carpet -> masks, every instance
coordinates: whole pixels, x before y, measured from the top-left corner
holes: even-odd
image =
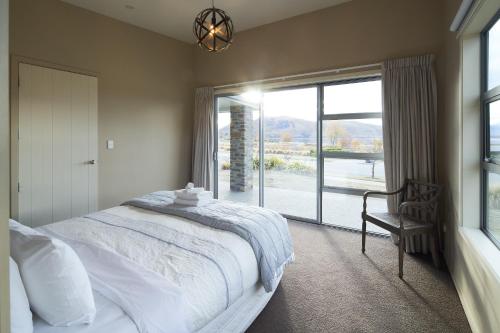
[[[251,333],[276,332],[438,332],[467,332],[471,331],[450,275],[445,268],[438,270],[432,266],[432,260],[426,256],[405,255],[404,268],[404,281],[398,278],[398,249],[389,239],[371,236],[367,236],[365,255],[361,254],[361,234],[318,225],[290,221],[289,224],[294,243],[296,261],[287,267],[281,282],[269,303],[247,331]]]

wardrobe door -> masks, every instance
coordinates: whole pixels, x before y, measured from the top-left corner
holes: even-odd
[[[38,226],[85,214],[97,209],[97,92],[97,78],[89,76],[20,63],[19,74],[20,83],[19,93],[19,220],[27,225]]]

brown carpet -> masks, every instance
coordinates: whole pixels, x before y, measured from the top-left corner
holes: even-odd
[[[361,254],[361,235],[328,227],[296,222],[289,223],[294,242],[296,261],[287,267],[281,283],[270,302],[248,330],[248,332],[369,332],[470,332],[469,325],[448,271],[435,269],[428,257],[405,255],[405,281],[398,279],[397,249],[389,239],[367,236],[366,255]]]

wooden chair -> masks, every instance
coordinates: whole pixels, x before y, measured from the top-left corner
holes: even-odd
[[[434,265],[439,267],[439,255],[438,251],[439,247],[438,236],[438,200],[442,189],[441,185],[429,184],[407,179],[399,190],[392,192],[371,191],[365,192],[363,197],[362,228],[362,253],[365,253],[366,231],[366,222],[370,222],[386,230],[399,236],[399,277],[403,278],[403,266],[405,237],[422,234],[426,234],[430,236],[430,244]],[[392,213],[386,212],[380,213],[367,213],[367,201],[368,197],[375,195],[400,195],[398,213]]]

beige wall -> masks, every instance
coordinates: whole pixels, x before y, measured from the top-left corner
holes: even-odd
[[[440,180],[445,186],[444,212],[446,212],[445,219],[448,223],[451,229],[458,222],[459,192],[460,191],[459,184],[460,174],[459,165],[461,164],[460,157],[460,146],[456,140],[461,136],[460,114],[461,110],[460,101],[460,44],[455,33],[449,31],[449,27],[461,3],[461,0],[446,0],[444,18],[442,27],[444,36],[443,54],[446,60],[444,68],[445,79],[446,83],[442,92],[442,97],[444,108],[442,115],[441,123],[446,126],[439,126],[442,129],[441,156]],[[448,243],[453,240],[447,239]]]
[[[106,208],[118,204],[131,197],[159,189],[171,189],[185,184],[190,175],[193,92],[193,46],[55,0],[17,0],[12,2],[11,19],[11,54],[40,60],[96,74],[98,78],[99,112],[98,120],[99,132],[99,208]],[[115,150],[105,150],[105,142],[107,138],[115,140]],[[12,81],[17,82],[16,72],[13,70]]]
[[[8,267],[9,249],[9,236],[8,229],[9,207],[9,183],[10,179],[9,172],[9,109],[8,83],[9,81],[9,58],[8,54],[9,44],[9,22],[9,0],[0,0],[0,332],[8,333],[10,328],[9,319],[9,271]]]
[[[223,54],[209,54],[200,49],[195,53],[195,67],[198,85],[231,83],[320,70],[379,62],[388,58],[429,53],[439,54],[441,46],[442,0],[356,0],[338,6],[263,26],[236,34],[233,45]]]

